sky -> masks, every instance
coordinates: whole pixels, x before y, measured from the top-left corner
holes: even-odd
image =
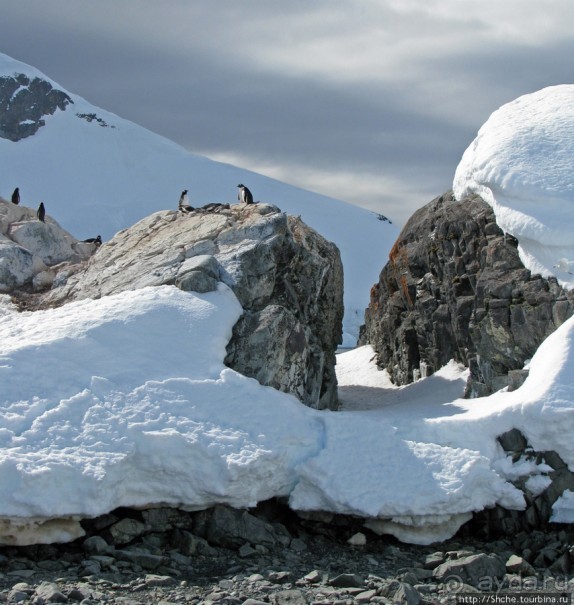
[[[507,101],[547,86],[572,82],[569,58],[574,52],[574,4],[569,0],[344,0],[289,1],[234,0],[100,0],[93,2],[69,0],[1,0],[0,51],[37,68],[69,90],[95,104],[169,138],[193,152],[248,169],[385,214],[401,225],[418,208],[450,188],[460,157],[490,114]]]

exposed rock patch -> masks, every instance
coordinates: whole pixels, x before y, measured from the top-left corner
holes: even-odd
[[[35,134],[45,123],[44,117],[54,114],[57,109],[63,110],[74,101],[64,92],[54,88],[51,83],[37,77],[31,78],[24,74],[17,74],[10,76],[0,76],[0,137],[15,142]]]
[[[553,506],[566,490],[574,491],[574,474],[555,451],[535,451],[520,431],[515,428],[499,436],[499,442],[514,464],[534,465],[542,470],[532,483],[532,475],[528,473],[511,482],[523,492],[526,503],[526,511],[511,511],[498,506],[476,513],[472,524],[486,535],[499,534],[510,535],[537,530],[547,530],[552,524]]]
[[[546,279],[527,270],[519,258],[516,239],[504,234],[497,225],[491,207],[476,195],[457,203],[450,192],[437,198],[416,212],[405,226],[391,251],[388,262],[381,273],[379,281],[372,289],[360,342],[372,344],[377,353],[378,366],[387,369],[395,383],[402,385],[435,372],[453,358],[469,367],[471,372],[467,390],[469,396],[484,396],[509,385],[515,389],[525,378],[524,365],[545,338],[574,313],[574,293],[562,289],[554,278]]]

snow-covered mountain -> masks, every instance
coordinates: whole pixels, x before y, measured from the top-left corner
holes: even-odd
[[[7,89],[0,103],[1,112],[11,112],[29,92],[35,79],[46,82],[69,99],[55,99],[53,115],[21,114],[15,128],[31,135],[16,141],[9,139],[0,126],[0,195],[9,200],[14,187],[20,187],[21,204],[36,208],[41,200],[50,215],[79,240],[101,234],[104,240],[155,211],[176,208],[181,191],[187,188],[191,206],[201,206],[210,202],[237,203],[237,185],[242,182],[252,191],[255,200],[273,203],[289,214],[300,215],[305,222],[339,247],[345,269],[345,345],[354,345],[368,300],[370,287],[377,281],[378,274],[398,233],[396,226],[378,215],[343,202],[301,189],[247,170],[192,154],[180,146],[131,122],[95,106],[68,91],[36,69],[0,54],[0,82],[23,73],[29,80]],[[33,121],[46,123],[35,130]],[[47,94],[47,90],[40,88],[40,94]]]

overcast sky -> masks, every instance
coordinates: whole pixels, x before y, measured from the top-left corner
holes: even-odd
[[[460,157],[490,113],[515,97],[551,85],[574,81],[574,2],[570,0],[18,0],[0,0],[0,51],[36,67],[74,94],[173,140],[193,152],[224,161],[380,212],[402,225],[414,210],[450,188]]]

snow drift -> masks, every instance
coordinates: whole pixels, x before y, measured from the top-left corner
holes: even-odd
[[[457,199],[462,200],[466,194],[474,192],[478,194],[493,207],[499,226],[518,239],[521,259],[528,269],[545,277],[555,275],[563,287],[574,287],[574,191],[573,165],[574,137],[574,85],[561,85],[547,88],[521,97],[503,106],[492,114],[479,131],[477,137],[467,149],[456,171],[453,188]]]

